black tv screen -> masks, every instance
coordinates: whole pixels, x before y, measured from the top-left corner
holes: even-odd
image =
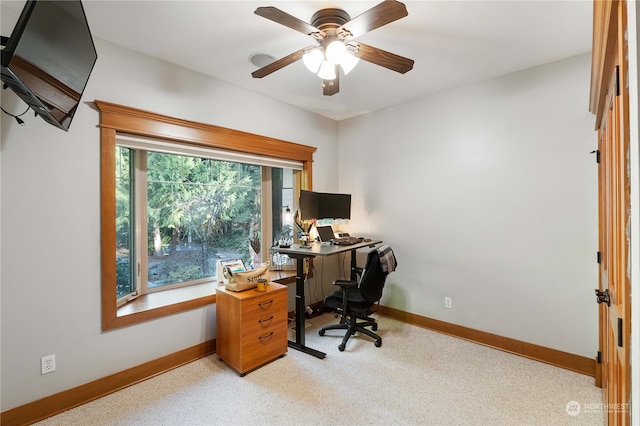
[[[322,219],[350,219],[350,214],[351,194],[324,193],[300,190],[299,207],[301,220]]]
[[[4,84],[10,88],[40,116],[49,123],[65,131],[69,128],[96,60],[97,55],[82,3],[78,0],[30,0],[26,4],[1,54],[1,77]]]

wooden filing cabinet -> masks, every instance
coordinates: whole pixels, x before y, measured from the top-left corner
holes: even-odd
[[[227,290],[223,287],[218,287],[216,293],[216,352],[219,358],[224,361],[243,376],[250,371],[284,355],[287,351],[288,344],[287,327],[287,286],[271,282],[268,286],[266,291],[260,292],[255,289],[238,292]]]

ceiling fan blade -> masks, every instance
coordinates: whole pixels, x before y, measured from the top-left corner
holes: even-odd
[[[403,3],[394,0],[386,0],[354,18],[337,29],[336,33],[339,34],[345,30],[350,34],[348,38],[356,38],[370,31],[404,17],[409,16],[406,7]]]
[[[278,23],[307,35],[315,33],[320,33],[321,31],[315,27],[283,11],[272,6],[267,7],[259,7],[255,10],[255,14]]]
[[[253,72],[252,75],[253,78],[261,78],[266,76],[276,71],[301,59],[304,53],[306,48],[303,48],[271,63]]]
[[[336,78],[333,80],[323,80],[323,95],[327,96],[331,96],[339,92],[339,70],[337,65],[336,67]]]
[[[366,61],[403,74],[409,71],[413,68],[414,62],[412,59],[407,58],[361,43],[357,43],[358,49],[355,55],[361,59]]]

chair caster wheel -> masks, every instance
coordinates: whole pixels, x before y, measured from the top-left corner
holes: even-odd
[[[377,331],[378,328],[377,323],[374,323],[372,326],[372,331],[375,331],[373,332]]]
[[[374,343],[376,347],[381,347],[382,343],[381,341],[377,341]]]
[[[324,329],[320,329],[319,331],[319,335],[322,336],[326,335],[325,334],[325,330]]]
[[[340,344],[338,347],[339,351],[341,351],[341,352],[345,350],[345,346],[344,344]]]

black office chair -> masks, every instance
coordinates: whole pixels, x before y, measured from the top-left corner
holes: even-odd
[[[327,330],[342,329],[347,330],[341,343],[338,347],[340,351],[344,351],[347,342],[351,336],[358,332],[375,339],[375,346],[379,348],[382,344],[382,338],[373,332],[377,331],[378,326],[374,318],[371,318],[373,306],[380,300],[387,275],[395,269],[396,260],[391,248],[385,245],[368,253],[365,268],[355,268],[358,276],[358,281],[337,280],[333,283],[342,289],[334,291],[324,299],[325,306],[335,309],[341,316],[340,323],[324,326],[319,332],[320,336],[324,336]]]

